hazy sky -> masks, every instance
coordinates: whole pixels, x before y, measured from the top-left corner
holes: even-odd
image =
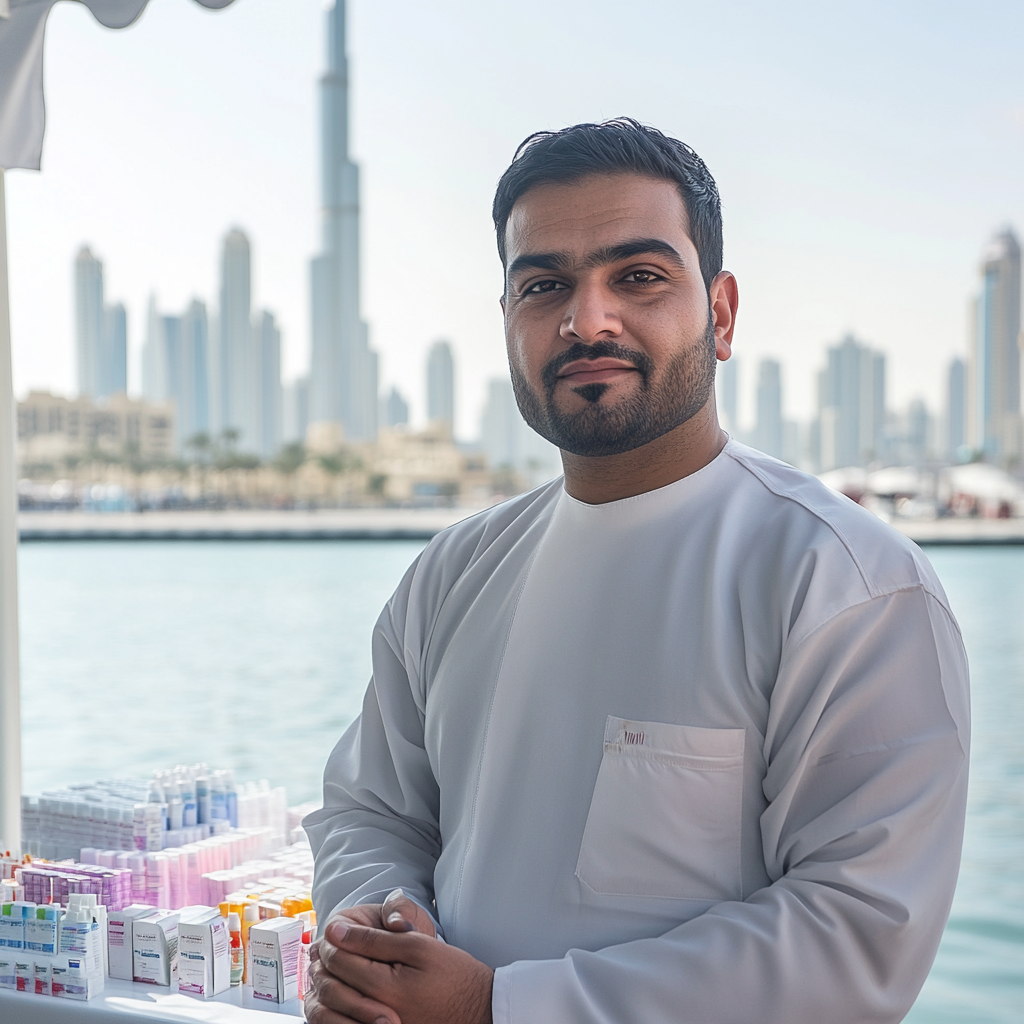
[[[489,215],[493,186],[520,140],[531,131],[627,113],[692,143],[716,175],[723,196],[726,265],[740,278],[741,305],[735,347],[742,362],[741,389],[749,395],[759,357],[781,357],[788,414],[806,418],[814,407],[813,379],[827,346],[849,330],[889,353],[890,402],[898,407],[919,393],[937,405],[947,359],[966,350],[968,305],[986,238],[1006,222],[1024,227],[1024,6],[1018,2],[670,2],[633,5],[597,0],[522,0],[514,4],[461,0],[349,0],[354,152],[363,169],[363,309],[382,360],[382,387],[396,382],[422,416],[425,353],[434,338],[450,338],[457,357],[460,435],[475,436],[486,377],[507,372],[498,304],[501,280]],[[317,78],[323,68],[324,0],[242,0],[216,14],[185,0],[153,0],[138,24],[123,32],[104,31],[78,4],[60,3],[51,14],[46,45],[47,129],[42,172],[12,171],[7,181],[16,388],[73,389],[72,259],[84,241],[105,261],[108,296],[129,306],[130,380],[137,385],[147,296],[155,290],[163,311],[179,313],[194,294],[216,305],[219,244],[229,226],[242,225],[254,244],[254,300],[277,314],[284,330],[286,376],[295,376],[308,362],[308,260],[317,251]]]

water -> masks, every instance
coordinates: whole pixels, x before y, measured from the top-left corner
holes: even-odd
[[[318,797],[322,767],[335,740],[358,711],[370,670],[369,636],[379,610],[422,545],[416,542],[177,543],[26,544],[20,552],[22,636],[24,790],[32,793],[76,779],[124,774],[146,775],[154,769],[197,760],[236,768],[239,779],[268,777],[287,786],[291,803]],[[972,668],[974,732],[968,818],[963,864],[953,910],[932,974],[908,1019],[913,1024],[1021,1024],[1024,1020],[1024,671],[1024,549],[931,549],[930,553],[961,624]]]

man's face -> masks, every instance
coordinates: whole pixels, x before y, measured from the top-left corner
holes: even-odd
[[[528,424],[563,450],[585,456],[605,456],[633,450],[680,426],[706,405],[713,392],[716,351],[715,329],[696,249],[689,237],[687,211],[675,183],[628,174],[590,176],[575,184],[542,185],[526,193],[514,206],[506,228],[507,268],[503,309],[512,380],[519,406]]]

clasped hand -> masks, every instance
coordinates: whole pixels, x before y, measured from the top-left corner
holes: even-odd
[[[311,958],[311,987],[303,1006],[308,1024],[491,1024],[491,996],[494,971],[464,951],[437,940],[432,919],[398,889],[379,905],[364,905],[339,912],[329,920],[322,938],[313,947]]]

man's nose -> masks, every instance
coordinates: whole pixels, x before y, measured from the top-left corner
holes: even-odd
[[[622,332],[622,323],[614,296],[608,288],[597,282],[577,284],[560,327],[560,335],[565,341],[590,343],[620,336]]]

